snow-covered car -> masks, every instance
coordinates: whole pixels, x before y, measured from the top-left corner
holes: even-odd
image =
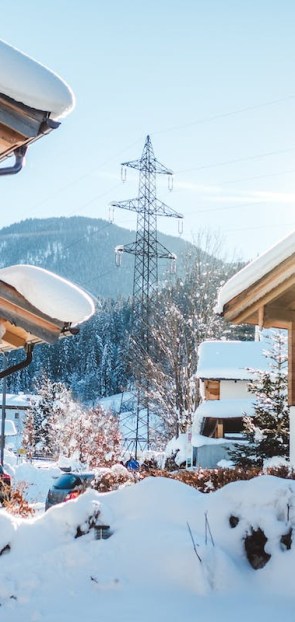
[[[69,473],[65,473],[60,476],[51,487],[48,492],[45,504],[45,511],[55,505],[75,498],[78,496],[88,488],[94,478],[94,473],[89,472],[85,473],[75,473],[71,472]]]
[[[11,490],[11,478],[9,474],[5,472],[3,467],[4,466],[0,465],[0,503],[10,498]]]

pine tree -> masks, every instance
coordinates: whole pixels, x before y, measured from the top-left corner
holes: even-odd
[[[265,459],[277,456],[289,457],[289,410],[287,400],[288,391],[287,364],[288,359],[285,335],[279,332],[275,332],[269,337],[270,347],[264,353],[269,362],[269,371],[252,370],[255,377],[254,381],[249,385],[249,391],[256,396],[254,405],[255,417],[244,417],[244,434],[248,443],[237,446],[231,453],[232,459],[238,464],[246,467],[255,465],[262,466]]]
[[[33,420],[35,449],[46,456],[51,456],[55,454],[57,450],[57,444],[56,427],[61,417],[63,410],[62,397],[66,389],[62,383],[55,383],[50,380],[47,375],[43,373],[42,377],[35,383],[35,389],[38,396],[32,403],[30,410],[32,414]]]

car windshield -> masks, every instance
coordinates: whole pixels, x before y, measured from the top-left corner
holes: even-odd
[[[82,483],[79,477],[75,476],[71,474],[65,474],[61,476],[60,476],[56,482],[55,481],[54,487],[58,489],[72,489],[76,486],[81,484]]]

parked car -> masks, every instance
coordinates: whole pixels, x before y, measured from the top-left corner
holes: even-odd
[[[0,503],[3,503],[3,501],[10,499],[11,493],[11,478],[9,474],[5,472],[3,467],[4,466],[0,465]]]
[[[69,500],[75,498],[81,494],[89,486],[94,478],[94,473],[76,473],[70,472],[68,473],[63,473],[55,482],[51,487],[48,492],[45,504],[45,511],[55,505]]]

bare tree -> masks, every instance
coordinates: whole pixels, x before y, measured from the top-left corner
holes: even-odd
[[[194,246],[182,259],[181,271],[184,277],[178,278],[173,286],[167,287],[160,292],[154,322],[153,336],[154,344],[150,355],[145,363],[145,373],[150,377],[150,399],[153,404],[153,409],[161,419],[164,433],[168,438],[185,431],[190,424],[199,401],[199,395],[195,376],[197,367],[198,347],[205,339],[237,338],[234,328],[225,324],[224,320],[214,313],[218,288],[241,267],[239,262],[227,262],[222,254],[223,242],[219,235],[208,232],[200,232]],[[251,338],[251,331],[243,337]]]

